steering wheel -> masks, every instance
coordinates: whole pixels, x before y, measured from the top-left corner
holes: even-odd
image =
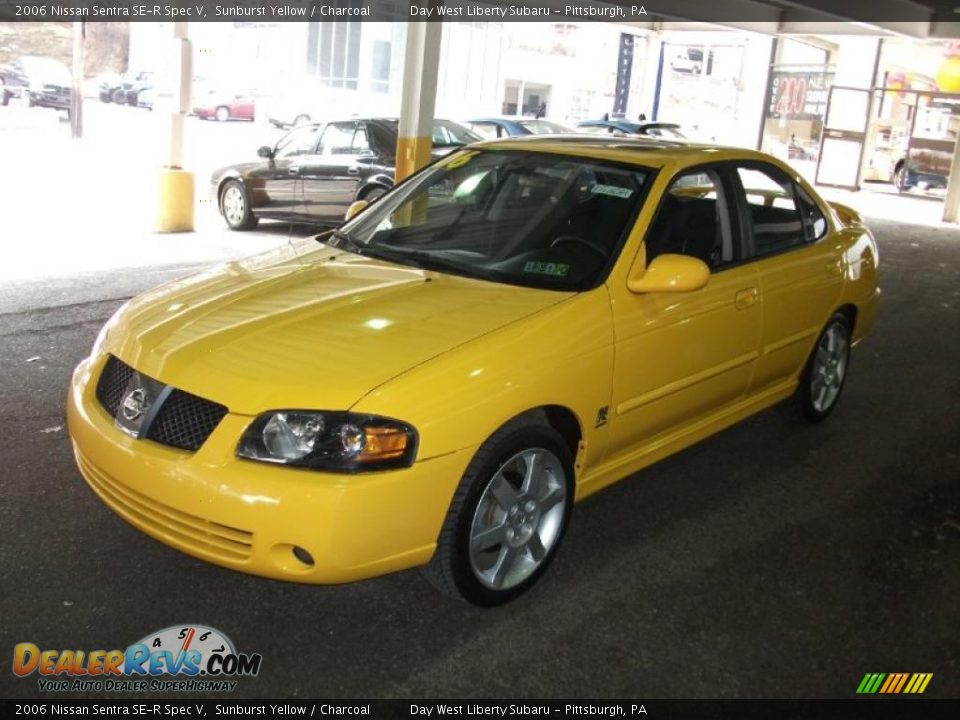
[[[549,246],[551,250],[561,244],[568,243],[576,243],[582,245],[599,254],[606,260],[608,254],[606,249],[595,243],[582,237],[573,235],[565,235],[557,237]]]

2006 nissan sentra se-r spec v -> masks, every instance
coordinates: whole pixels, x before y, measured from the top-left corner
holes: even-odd
[[[825,202],[788,166],[759,152],[625,139],[555,137],[507,140],[471,146],[429,166],[328,235],[168,284],[130,301],[108,322],[72,379],[68,423],[80,470],[101,501],[145,533],[200,559],[253,574],[308,583],[339,583],[418,566],[440,590],[480,605],[502,604],[533,586],[556,554],[576,501],[791,395],[803,416],[819,422],[834,410],[847,375],[851,348],[870,330],[878,303],[876,243],[854,210]]]

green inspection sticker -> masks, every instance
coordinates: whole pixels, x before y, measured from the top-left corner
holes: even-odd
[[[628,199],[633,194],[633,190],[616,186],[601,184],[594,184],[590,189],[592,193],[607,195],[624,199]]]
[[[569,270],[569,265],[565,264],[529,261],[524,265],[524,272],[543,275],[547,275],[555,277],[566,277]]]

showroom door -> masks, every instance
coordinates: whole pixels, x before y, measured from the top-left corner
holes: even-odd
[[[832,86],[829,93],[816,172],[816,184],[858,190],[870,108],[871,90],[838,86]]]

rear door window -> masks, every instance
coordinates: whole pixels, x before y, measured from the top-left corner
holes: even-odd
[[[798,205],[793,182],[783,173],[776,168],[762,164],[753,164],[735,168],[741,186],[753,239],[753,254],[758,257],[779,253],[805,244],[808,239]]]

